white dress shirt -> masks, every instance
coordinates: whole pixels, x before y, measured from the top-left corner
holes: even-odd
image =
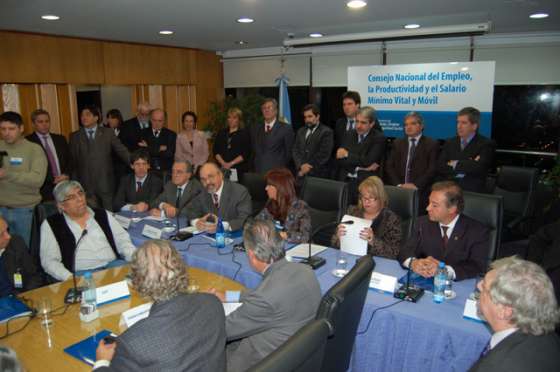
[[[95,219],[93,210],[88,207],[89,218],[86,223],[86,228],[88,232],[83,238],[80,243],[76,253],[76,271],[94,269],[105,266],[110,262],[116,259],[115,255],[102,229]],[[41,226],[41,236],[40,255],[41,263],[46,272],[57,280],[63,281],[69,278],[73,274],[63,265],[60,248],[48,221],[44,220]],[[135,250],[128,234],[115,219],[110,212],[106,212],[117,250],[128,261],[130,261]],[[64,218],[74,237],[76,242],[80,239],[83,231],[79,224],[74,221],[64,213]]]
[[[504,330],[497,332],[496,332],[491,336],[490,345],[490,350],[494,349],[499,343],[512,334],[518,330],[517,328],[511,328]]]

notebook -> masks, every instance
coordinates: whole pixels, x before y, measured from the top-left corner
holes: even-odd
[[[111,331],[107,330],[103,330],[98,333],[68,347],[64,349],[64,352],[81,361],[92,366],[95,362],[96,358],[96,350],[100,341],[105,337],[109,335],[113,335]]]
[[[7,296],[0,298],[0,324],[14,318],[28,316],[32,314],[32,312],[30,308],[15,296]]]

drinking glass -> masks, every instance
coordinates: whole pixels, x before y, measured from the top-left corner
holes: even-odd
[[[50,298],[44,297],[39,300],[39,302],[37,308],[38,315],[41,319],[41,324],[46,327],[50,326],[52,324],[52,320],[50,316],[52,309],[52,303]]]

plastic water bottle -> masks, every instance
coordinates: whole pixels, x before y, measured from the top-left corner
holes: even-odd
[[[221,217],[220,216],[217,223],[215,236],[216,242],[216,246],[219,248],[224,248],[225,246],[225,232],[222,221]]]
[[[96,304],[96,286],[92,276],[92,273],[88,271],[84,275],[85,285],[82,292],[82,300],[80,308],[80,319],[85,322],[89,322],[98,318],[99,315]]]
[[[446,287],[447,277],[447,271],[445,267],[445,262],[440,262],[434,278],[433,301],[436,303],[442,303],[446,297],[444,292]]]

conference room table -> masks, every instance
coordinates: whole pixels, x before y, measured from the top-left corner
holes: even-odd
[[[141,297],[130,287],[131,296],[99,307],[99,318],[89,323],[81,322],[79,316],[79,304],[69,305],[65,310],[64,296],[68,289],[72,287],[72,279],[67,281],[43,287],[23,293],[20,297],[26,298],[35,308],[41,299],[46,298],[51,299],[53,312],[51,316],[52,324],[47,327],[43,326],[39,317],[32,318],[26,326],[28,318],[15,319],[9,322],[9,329],[11,333],[25,326],[21,331],[15,333],[0,341],[0,345],[4,345],[14,349],[26,371],[31,372],[91,371],[91,366],[65,353],[65,348],[106,329],[119,335],[126,330],[125,326],[119,324],[121,313],[129,309],[151,301]],[[243,286],[229,279],[201,269],[189,267],[189,278],[193,278],[202,291],[215,287],[222,290],[243,290]],[[93,273],[93,277],[97,286],[109,284],[124,280],[129,271],[129,266],[127,265]],[[6,324],[0,324],[0,332],[5,332]]]
[[[466,300],[475,287],[475,279],[453,282],[453,289],[456,293],[456,298],[437,304],[433,302],[432,294],[428,292],[416,303],[399,301],[390,294],[369,290],[361,317],[350,367],[352,371],[467,371],[481,355],[492,336],[488,327],[483,323],[463,318],[463,312]],[[197,235],[186,241],[174,243],[184,259],[190,266],[201,268],[238,281],[248,288],[255,288],[261,282],[261,275],[253,270],[249,265],[246,254],[235,250],[233,245],[242,241],[238,232],[234,237],[234,242],[221,249],[216,248],[213,239],[205,234]],[[338,282],[339,278],[334,276],[332,272],[336,265],[338,250],[328,248],[318,255],[326,259],[326,264],[315,271],[323,294]],[[374,271],[399,278],[406,274],[397,261],[375,256],[376,265]],[[153,221],[141,221],[131,225],[129,231],[133,244],[138,245],[148,239],[141,234],[143,226],[147,223],[161,227],[161,222]],[[348,268],[351,268],[358,257],[349,255]]]

